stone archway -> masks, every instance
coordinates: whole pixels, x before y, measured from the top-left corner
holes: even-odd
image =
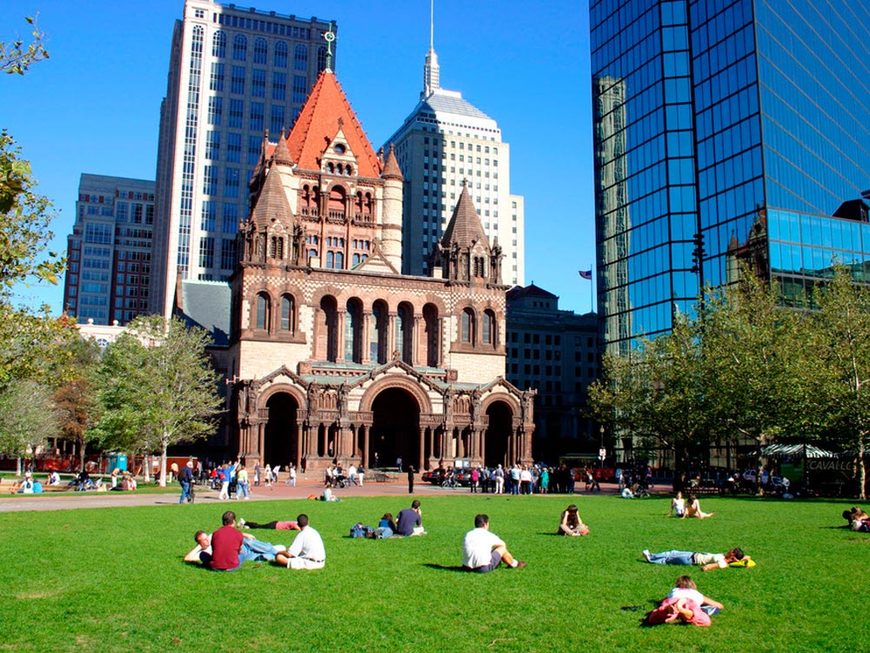
[[[486,409],[486,414],[488,418],[488,426],[485,436],[485,453],[484,464],[488,467],[494,467],[499,464],[508,467],[513,461],[509,460],[510,442],[513,435],[513,410],[509,403],[497,400],[489,403]]]
[[[281,465],[282,469],[286,469],[289,463],[299,464],[298,431],[298,421],[297,417],[299,406],[297,400],[292,394],[284,392],[276,392],[269,397],[266,403],[269,418],[264,427],[263,450],[261,454],[261,465],[268,464],[272,466]]]
[[[399,387],[387,387],[376,395],[372,402],[372,421],[367,458],[371,467],[391,467],[397,465],[397,460],[401,459],[403,467],[408,464],[418,467],[421,454],[420,447],[420,407],[416,398],[406,389]]]

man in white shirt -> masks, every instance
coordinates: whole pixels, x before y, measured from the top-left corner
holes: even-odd
[[[309,525],[309,517],[305,514],[300,514],[296,520],[300,530],[287,553],[278,553],[275,558],[278,563],[295,570],[304,569],[310,570],[323,568],[325,564],[326,553],[322,539],[319,533]]]
[[[489,517],[485,514],[477,514],[475,518],[475,528],[466,534],[463,543],[463,567],[468,571],[483,573],[496,569],[502,562],[513,568],[521,568],[527,566],[524,561],[516,560],[507,549],[505,543],[497,536],[489,531]]]

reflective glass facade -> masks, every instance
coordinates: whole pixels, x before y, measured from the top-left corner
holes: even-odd
[[[813,279],[827,274],[834,260],[854,265],[856,273],[870,265],[866,212],[854,206],[849,218],[831,218],[843,202],[857,199],[870,185],[870,10],[866,4],[835,0],[822,3],[789,3],[761,0],[712,1],[592,0],[590,6],[596,182],[596,219],[599,302],[607,348],[626,352],[635,336],[669,331],[676,311],[691,313],[700,287],[732,281],[741,257],[780,279],[787,295],[796,299]]]

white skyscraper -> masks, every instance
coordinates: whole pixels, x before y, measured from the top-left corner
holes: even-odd
[[[248,181],[260,155],[266,129],[275,137],[291,127],[320,71],[326,67],[327,45],[323,35],[336,25],[315,18],[305,19],[205,0],[185,0],[183,19],[175,22],[166,95],[162,103],[157,168],[157,203],[154,234],[154,254],[150,311],[167,315],[172,309],[177,279],[221,280],[230,276],[236,264],[235,240],[239,222],[248,214]]]
[[[503,141],[497,122],[463,98],[460,92],[441,88],[439,67],[434,46],[434,26],[430,22],[430,45],[425,61],[423,87],[419,102],[410,115],[384,146],[394,143],[398,161],[405,179],[403,227],[403,272],[410,274],[425,274],[429,272],[430,256],[451,216],[465,180],[490,243],[499,245],[504,253],[503,280],[505,284],[520,285],[524,284],[524,197],[510,194],[510,145]]]

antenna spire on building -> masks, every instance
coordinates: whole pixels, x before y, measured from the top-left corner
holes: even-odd
[[[424,72],[424,87],[420,97],[424,98],[427,97],[440,87],[440,74],[437,55],[434,49],[434,0],[430,0],[430,30],[429,49],[425,59]]]
[[[324,33],[323,37],[327,44],[327,54],[325,72],[333,72],[333,59],[332,44],[337,39],[333,28],[334,24],[330,24],[330,27],[328,31]]]

